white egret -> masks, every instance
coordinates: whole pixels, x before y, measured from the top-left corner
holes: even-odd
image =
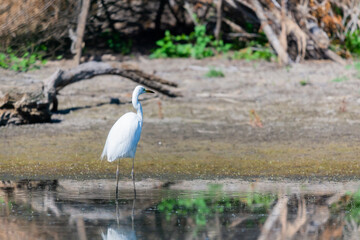
[[[134,164],[134,160],[138,142],[140,138],[143,122],[143,115],[142,106],[138,99],[139,95],[146,93],[154,93],[152,90],[148,90],[141,86],[137,86],[134,90],[132,96],[132,102],[133,106],[137,111],[137,113],[129,112],[120,117],[112,127],[108,135],[101,157],[102,159],[106,156],[108,161],[112,162],[118,159],[117,169],[116,174],[116,198],[118,198],[119,165],[120,158],[132,158],[133,161],[132,166],[131,176],[133,181],[134,189],[134,193],[136,197],[135,183]]]

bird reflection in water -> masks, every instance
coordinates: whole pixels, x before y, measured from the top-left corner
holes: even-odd
[[[131,228],[120,224],[120,214],[119,203],[120,202],[116,201],[116,206],[117,224],[108,227],[107,232],[106,234],[102,233],[101,235],[103,240],[136,240],[135,225],[134,227],[135,208],[136,200],[135,195],[134,195],[132,207],[131,220]]]

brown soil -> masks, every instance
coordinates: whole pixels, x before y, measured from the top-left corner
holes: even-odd
[[[351,63],[347,66],[341,66],[329,61],[308,61],[289,68],[279,67],[276,63],[260,62],[233,61],[223,58],[215,58],[203,60],[183,59],[169,59],[149,60],[143,57],[132,60],[142,69],[178,83],[180,91],[184,94],[183,98],[171,99],[160,96],[143,96],[144,126],[136,157],[136,179],[149,177],[162,180],[197,179],[201,178],[212,179],[229,177],[236,178],[292,178],[360,179],[360,87],[359,74]],[[54,123],[4,127],[0,128],[0,177],[5,178],[110,178],[115,174],[116,164],[99,160],[107,134],[113,123],[124,113],[133,110],[130,102],[132,90],[137,84],[115,76],[104,76],[73,84],[63,89],[59,98],[59,112],[53,115]],[[1,70],[0,93],[16,87],[26,90],[40,83],[58,67],[71,67],[70,62],[51,62],[40,70],[23,73],[17,73]],[[225,78],[208,78],[204,76],[211,66],[223,70]],[[121,160],[121,175],[130,178],[131,160]],[[120,104],[110,104],[112,98],[120,98]],[[254,122],[252,110],[258,115],[258,120]],[[304,87],[299,82],[307,82]]]

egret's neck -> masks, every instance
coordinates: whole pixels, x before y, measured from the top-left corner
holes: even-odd
[[[142,106],[138,99],[139,95],[140,94],[133,94],[132,98],[132,102],[133,106],[137,111],[137,114],[141,122],[142,122],[143,118],[143,115]]]

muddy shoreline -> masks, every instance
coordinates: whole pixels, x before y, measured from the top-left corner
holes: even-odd
[[[347,67],[327,61],[302,63],[289,68],[279,68],[276,63],[235,61],[221,58],[202,60],[181,59],[151,60],[141,57],[132,61],[142,69],[178,83],[184,98],[170,99],[157,95],[144,98],[142,102],[144,111],[144,126],[136,157],[137,179],[150,178],[161,180],[236,178],[245,179],[290,179],[360,180],[360,82],[351,62]],[[53,115],[53,123],[0,127],[0,175],[2,179],[14,179],[29,178],[33,179],[64,178],[76,179],[113,178],[117,164],[98,160],[108,131],[117,118],[133,108],[129,102],[132,90],[136,84],[116,76],[103,76],[71,85],[62,90],[59,97],[59,111]],[[43,69],[26,73],[12,73],[1,69],[0,89],[2,93],[13,87],[27,89],[39,83],[59,67],[70,67],[69,62],[48,63]],[[207,69],[214,66],[222,70],[226,78],[204,78]],[[121,173],[125,180],[130,176],[131,161],[123,159]],[[251,114],[253,109],[259,117],[263,127],[254,127]],[[346,76],[348,80],[341,82],[333,81],[340,76]],[[112,98],[118,98],[121,104],[110,104]],[[308,83],[304,86],[300,85],[301,80]]]

